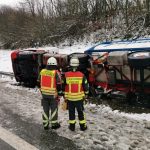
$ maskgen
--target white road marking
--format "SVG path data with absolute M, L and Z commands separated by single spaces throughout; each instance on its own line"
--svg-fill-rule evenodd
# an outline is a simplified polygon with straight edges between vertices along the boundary
M 0 128 L 0 139 L 1 139 L 17 150 L 38 150 L 37 148 L 30 144 L 25 141 L 21 138 L 16 135 L 13 134 L 5 129 L 1 127 Z

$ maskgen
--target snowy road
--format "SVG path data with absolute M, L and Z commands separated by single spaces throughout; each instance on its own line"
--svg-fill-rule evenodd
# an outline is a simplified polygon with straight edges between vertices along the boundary
M 1 95 L 0 102 L 0 126 L 1 126 L 6 129 L 10 132 L 16 135 L 31 145 L 32 145 L 37 148 L 43 150 L 55 149 L 62 150 L 66 149 L 67 150 L 74 150 L 78 149 L 76 147 L 71 140 L 67 139 L 64 137 L 58 136 L 54 131 L 50 130 L 47 132 L 43 130 L 42 125 L 40 125 L 41 121 L 40 99 L 37 97 L 40 95 L 35 94 L 36 96 L 33 95 L 33 93 L 27 90 L 17 90 L 12 88 L 8 88 L 7 86 L 7 82 L 3 81 L 0 81 L 0 97 Z M 11 142 L 9 139 L 10 134 L 7 138 L 2 137 L 2 141 L 4 139 L 8 139 L 8 141 L 5 140 L 5 147 L 7 142 Z M 22 144 L 22 148 L 19 148 L 20 147 L 19 145 L 17 150 L 23 149 L 26 150 L 28 149 L 25 149 L 25 144 Z M 4 146 L 4 142 L 1 142 L 3 145 Z M 35 118 L 39 118 L 36 121 Z M 18 139 L 18 145 L 20 142 Z M 12 145 L 14 144 L 9 143 Z
M 110 111 L 107 107 L 102 105 L 98 106 L 89 104 L 85 106 L 88 128 L 89 129 L 85 132 L 80 131 L 78 123 L 76 125 L 76 131 L 72 132 L 68 130 L 68 111 L 64 112 L 61 110 L 59 110 L 59 119 L 61 123 L 61 128 L 56 131 L 52 131 L 44 132 L 42 128 L 41 121 L 41 115 L 42 111 L 41 107 L 40 102 L 41 97 L 39 92 L 35 89 L 31 89 L 12 85 L 10 83 L 15 81 L 8 81 L 0 79 L 0 96 L 1 94 L 0 103 L 0 126 L 4 127 L 4 128 L 9 130 L 36 147 L 43 150 L 50 149 L 66 149 L 71 150 L 75 149 L 98 150 L 135 150 L 150 150 L 150 122 L 142 119 L 138 120 L 123 116 L 115 111 Z M 74 142 L 76 145 L 75 147 Z

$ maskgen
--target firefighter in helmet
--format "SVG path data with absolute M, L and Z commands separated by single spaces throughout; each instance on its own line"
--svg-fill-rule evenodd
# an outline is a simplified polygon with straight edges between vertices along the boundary
M 43 109 L 44 111 L 42 115 L 43 121 L 43 125 L 45 130 L 49 129 L 49 122 L 51 122 L 51 127 L 52 129 L 56 129 L 60 127 L 60 125 L 58 121 L 58 96 L 61 95 L 61 78 L 60 74 L 58 70 L 57 64 L 57 60 L 53 57 L 50 57 L 47 62 L 47 64 L 46 68 L 41 70 L 39 78 L 40 88 L 40 89 L 42 96 L 42 100 L 41 105 L 42 103 Z M 51 115 L 49 115 L 49 111 L 51 110 Z
M 75 110 L 77 110 L 78 114 L 78 116 L 80 128 L 83 131 L 87 129 L 86 121 L 84 111 L 84 100 L 86 95 L 87 97 L 89 90 L 89 86 L 87 80 L 85 76 L 82 72 L 78 71 L 77 69 L 79 65 L 79 59 L 75 57 L 72 57 L 70 61 L 71 71 L 66 72 L 65 74 L 64 81 L 63 85 L 64 95 L 65 100 L 67 100 L 69 113 L 69 129 L 72 131 L 76 130 L 75 129 L 76 120 L 75 119 Z

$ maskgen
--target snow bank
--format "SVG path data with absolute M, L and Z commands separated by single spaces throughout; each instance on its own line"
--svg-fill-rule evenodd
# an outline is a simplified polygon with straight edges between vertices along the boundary
M 0 71 L 11 72 L 13 72 L 12 67 L 11 58 L 10 54 L 11 56 L 11 51 L 9 50 L 0 50 Z

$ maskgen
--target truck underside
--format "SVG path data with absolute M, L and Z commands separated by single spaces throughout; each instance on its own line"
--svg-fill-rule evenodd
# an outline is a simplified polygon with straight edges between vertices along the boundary
M 45 52 L 44 50 L 29 50 L 31 49 L 21 51 L 17 50 L 12 52 L 11 56 L 14 74 L 17 82 L 22 82 L 29 86 L 33 87 L 36 86 L 37 79 L 39 74 L 40 70 L 46 66 L 47 59 L 52 56 L 56 58 L 58 62 L 58 66 L 62 73 L 62 74 L 69 70 L 69 61 L 71 57 L 75 56 L 79 58 L 80 63 L 79 70 L 83 72 L 86 76 L 89 82 L 90 88 L 90 96 L 97 97 L 101 98 L 122 99 L 130 101 L 138 100 L 142 101 L 146 100 L 150 104 L 150 46 L 145 48 L 135 48 L 137 49 L 129 48 L 125 46 L 125 49 L 121 48 L 117 49 L 112 48 L 108 49 L 109 45 L 113 44 L 115 43 L 103 43 L 98 45 L 99 47 L 105 45 L 106 49 L 102 47 L 100 50 L 95 49 L 98 47 L 91 48 L 83 53 L 74 53 L 69 55 L 63 54 L 57 54 Z M 148 41 L 150 45 L 150 38 Z

